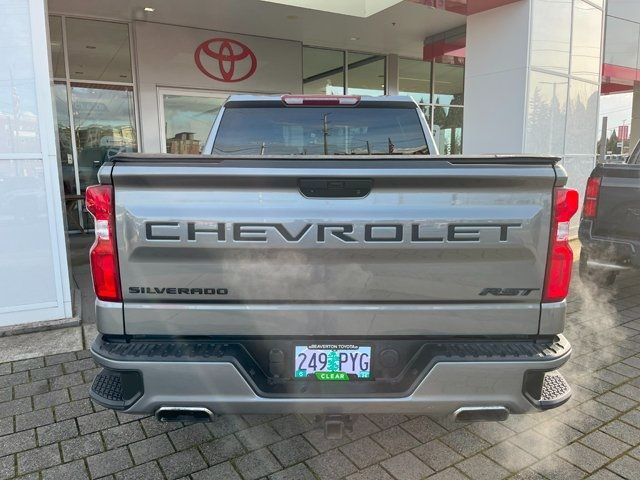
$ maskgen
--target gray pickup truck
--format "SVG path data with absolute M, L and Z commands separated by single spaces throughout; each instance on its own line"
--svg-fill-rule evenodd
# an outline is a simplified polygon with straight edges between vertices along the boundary
M 91 349 L 95 360 L 104 367 L 91 388 L 92 399 L 107 407 L 137 414 L 154 413 L 162 421 L 207 420 L 220 413 L 310 413 L 324 418 L 327 435 L 342 431 L 355 413 L 395 412 L 449 415 L 461 421 L 503 420 L 510 414 L 557 407 L 570 397 L 570 387 L 557 371 L 569 358 L 572 347 L 562 335 L 573 256 L 568 241 L 568 223 L 578 206 L 577 191 L 565 188 L 566 174 L 555 158 L 536 156 L 439 156 L 420 108 L 409 97 L 287 96 L 231 96 L 218 115 L 202 155 L 122 154 L 100 168 L 100 185 L 87 189 L 87 208 L 95 217 L 96 241 L 91 252 L 99 335 Z

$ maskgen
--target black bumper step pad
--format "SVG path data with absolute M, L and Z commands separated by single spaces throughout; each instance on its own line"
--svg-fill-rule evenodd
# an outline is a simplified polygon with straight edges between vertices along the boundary
M 140 373 L 135 371 L 115 371 L 104 368 L 95 378 L 91 386 L 90 395 L 93 400 L 106 407 L 119 410 L 128 408 L 143 395 L 143 385 Z
M 113 372 L 103 369 L 101 373 L 98 374 L 94 380 L 92 387 L 93 392 L 103 398 L 115 402 L 123 402 L 123 396 L 121 376 Z

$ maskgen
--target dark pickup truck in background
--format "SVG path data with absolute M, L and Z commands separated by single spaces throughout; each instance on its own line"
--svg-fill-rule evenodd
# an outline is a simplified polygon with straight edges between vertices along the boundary
M 640 143 L 634 150 L 625 164 L 598 164 L 591 174 L 587 184 L 579 236 L 582 246 L 580 258 L 580 275 L 583 280 L 602 286 L 612 285 L 620 271 L 640 268 Z

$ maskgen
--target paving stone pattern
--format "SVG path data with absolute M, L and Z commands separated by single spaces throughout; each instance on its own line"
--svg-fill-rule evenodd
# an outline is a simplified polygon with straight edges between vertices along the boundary
M 612 288 L 595 290 L 584 285 L 575 277 L 569 302 L 566 334 L 574 348 L 573 358 L 562 370 L 575 390 L 572 400 L 563 407 L 544 413 L 512 417 L 501 423 L 456 424 L 449 419 L 412 415 L 365 415 L 358 417 L 354 431 L 342 440 L 327 440 L 312 424 L 311 416 L 281 415 L 222 416 L 207 424 L 161 424 L 153 418 L 127 415 L 103 409 L 88 398 L 88 388 L 98 370 L 86 350 L 0 364 L 0 479 L 19 478 L 79 480 L 87 478 L 130 479 L 307 479 L 389 480 L 448 479 L 584 479 L 640 479 L 640 275 L 621 276 Z

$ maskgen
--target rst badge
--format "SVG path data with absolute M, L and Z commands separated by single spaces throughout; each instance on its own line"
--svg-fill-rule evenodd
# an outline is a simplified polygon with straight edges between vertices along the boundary
M 506 296 L 510 297 L 521 296 L 528 296 L 532 292 L 541 290 L 538 288 L 496 288 L 491 287 L 485 288 L 478 294 L 484 296 Z

